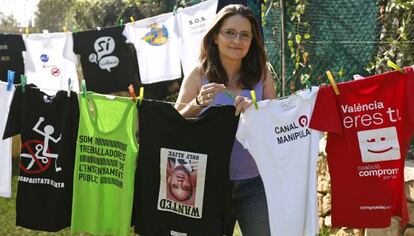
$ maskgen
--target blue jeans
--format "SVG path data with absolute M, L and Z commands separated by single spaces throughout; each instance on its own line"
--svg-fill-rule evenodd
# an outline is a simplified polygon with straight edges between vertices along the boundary
M 262 180 L 260 176 L 243 180 L 231 180 L 232 185 L 233 211 L 240 227 L 243 236 L 270 236 L 270 230 L 268 212 L 266 197 Z

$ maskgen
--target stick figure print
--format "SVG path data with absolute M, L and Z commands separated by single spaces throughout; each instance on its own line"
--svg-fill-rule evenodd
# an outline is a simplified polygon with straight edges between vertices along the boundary
M 61 133 L 57 139 L 53 138 L 52 135 L 54 132 L 54 127 L 51 125 L 46 125 L 42 132 L 39 128 L 40 124 L 45 120 L 44 117 L 39 117 L 39 119 L 35 126 L 33 127 L 33 131 L 34 131 L 44 136 L 44 139 L 43 144 L 44 142 L 42 153 L 43 157 L 52 158 L 56 159 L 55 160 L 55 171 L 58 172 L 62 170 L 62 168 L 57 166 L 57 164 L 58 154 L 50 153 L 48 152 L 49 144 L 49 140 L 54 141 L 52 142 L 57 143 L 59 142 L 61 138 Z M 36 149 L 38 149 L 37 146 Z

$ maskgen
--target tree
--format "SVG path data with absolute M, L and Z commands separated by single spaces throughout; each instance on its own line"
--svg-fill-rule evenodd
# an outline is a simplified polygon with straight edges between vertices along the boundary
M 52 32 L 61 32 L 64 25 L 66 25 L 65 19 L 67 19 L 71 12 L 71 9 L 73 5 L 75 0 L 63 0 L 59 1 L 53 0 L 40 0 L 36 14 L 35 28 L 33 31 L 37 32 L 41 32 L 44 28 Z
M 19 28 L 17 27 L 17 23 L 16 19 L 12 16 L 4 16 L 4 15 L 0 13 L 0 33 L 17 33 L 19 32 Z
M 414 65 L 414 1 L 400 0 L 383 0 L 380 2 L 381 6 L 381 13 L 379 19 L 383 21 L 383 26 L 381 34 L 378 52 L 375 60 L 366 68 L 371 72 L 380 73 L 391 70 L 387 65 L 387 61 L 390 60 L 401 66 L 405 66 Z

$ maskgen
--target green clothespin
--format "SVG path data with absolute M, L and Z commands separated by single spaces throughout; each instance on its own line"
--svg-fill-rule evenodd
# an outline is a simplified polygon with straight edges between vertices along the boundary
M 83 97 L 86 97 L 87 87 L 86 89 L 86 84 L 85 80 L 83 80 L 81 81 L 82 93 Z
M 25 75 L 21 75 L 20 77 L 21 83 L 21 90 L 24 94 L 25 90 L 25 87 L 27 83 L 27 77 Z
M 396 64 L 390 60 L 387 61 L 387 66 L 388 66 L 393 69 L 398 71 L 403 74 L 406 74 L 405 70 L 404 70 Z
M 226 95 L 234 101 L 235 99 L 234 95 L 229 91 L 227 90 L 224 91 L 225 95 Z
M 311 92 L 312 90 L 312 85 L 309 79 L 306 81 L 306 88 L 308 88 Z
M 119 25 L 122 27 L 124 24 L 124 20 L 122 19 L 119 20 Z
M 178 1 L 180 0 L 176 0 L 175 3 L 174 7 L 173 8 L 173 15 L 176 15 L 178 7 Z
M 256 110 L 258 110 L 258 105 L 256 96 L 255 91 L 256 90 L 251 90 L 250 92 L 252 100 L 253 103 Z

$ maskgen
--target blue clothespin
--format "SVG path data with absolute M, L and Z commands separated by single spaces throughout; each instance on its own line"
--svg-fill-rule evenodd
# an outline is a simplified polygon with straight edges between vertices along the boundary
M 14 86 L 14 81 L 15 71 L 9 70 L 8 69 L 7 83 L 8 81 L 7 87 L 7 91 L 11 91 L 13 84 Z
M 25 90 L 25 87 L 27 83 L 27 77 L 25 75 L 21 75 L 20 77 L 21 83 L 21 90 L 24 94 Z

